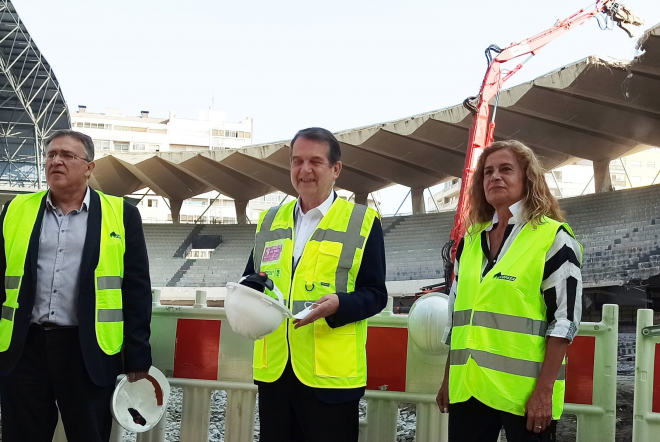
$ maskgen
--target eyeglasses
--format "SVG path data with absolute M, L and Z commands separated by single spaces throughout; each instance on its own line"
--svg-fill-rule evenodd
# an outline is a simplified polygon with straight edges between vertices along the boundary
M 58 155 L 64 162 L 71 162 L 75 159 L 80 159 L 86 162 L 90 162 L 85 158 L 81 157 L 69 152 L 64 152 L 53 151 L 47 152 L 44 156 L 47 161 L 53 161 Z

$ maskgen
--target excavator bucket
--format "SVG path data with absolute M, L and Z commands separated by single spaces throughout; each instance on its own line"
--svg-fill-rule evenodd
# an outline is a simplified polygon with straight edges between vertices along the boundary
M 612 1 L 606 6 L 606 12 L 618 26 L 626 32 L 631 38 L 635 37 L 638 30 L 637 28 L 644 24 L 644 20 L 633 13 L 623 4 Z

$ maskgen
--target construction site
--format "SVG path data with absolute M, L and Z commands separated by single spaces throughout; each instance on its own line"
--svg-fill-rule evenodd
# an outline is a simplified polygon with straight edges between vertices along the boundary
M 394 185 L 409 187 L 413 214 L 382 217 L 389 301 L 384 311 L 368 320 L 366 395 L 361 402 L 360 441 L 447 441 L 447 419 L 436 403 L 449 349 L 444 343 L 422 349 L 408 323 L 417 299 L 441 296 L 445 311 L 456 245 L 465 232 L 466 190 L 480 152 L 494 141 L 517 139 L 533 150 L 547 171 L 586 160 L 592 163 L 593 194 L 558 199 L 582 249 L 582 324 L 567 353 L 565 412 L 558 425 L 557 441 L 660 441 L 660 263 L 660 183 L 622 190 L 613 189 L 611 166 L 622 157 L 660 146 L 660 25 L 652 26 L 636 37 L 638 55 L 631 61 L 593 55 L 508 89 L 504 84 L 527 60 L 554 39 L 598 15 L 629 34 L 644 21 L 613 1 L 599 1 L 594 9 L 582 10 L 540 34 L 505 48 L 491 47 L 487 49 L 488 69 L 479 94 L 456 106 L 335 133 L 341 146 L 343 169 L 334 186 L 349 193 L 351 202 L 379 207 L 373 193 Z M 245 213 L 249 201 L 277 192 L 297 197 L 289 175 L 291 141 L 281 141 L 232 149 L 128 152 L 98 149 L 89 186 L 111 196 L 157 195 L 167 201 L 172 223 L 143 223 L 153 295 L 151 338 L 153 365 L 165 374 L 172 388 L 168 408 L 160 422 L 147 433 L 131 433 L 114 423 L 112 441 L 250 442 L 259 440 L 258 398 L 252 375 L 253 343 L 231 329 L 224 307 L 228 283 L 239 282 L 255 243 L 256 227 Z M 0 203 L 5 204 L 17 196 L 45 189 L 43 140 L 53 131 L 72 128 L 70 111 L 51 66 L 37 47 L 11 1 L 0 1 Z M 235 201 L 236 224 L 179 223 L 183 202 L 212 190 Z M 459 203 L 456 210 L 428 213 L 425 192 L 434 185 L 462 178 Z M 446 322 L 444 318 L 428 325 L 439 337 Z M 67 441 L 61 420 L 53 442 Z

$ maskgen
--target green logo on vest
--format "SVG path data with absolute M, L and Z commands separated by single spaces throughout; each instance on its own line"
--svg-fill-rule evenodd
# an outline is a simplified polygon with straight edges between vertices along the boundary
M 121 235 L 117 234 L 117 233 L 113 231 L 110 233 L 110 237 L 112 238 L 121 239 Z
M 513 276 L 505 275 L 500 272 L 496 273 L 493 278 L 496 279 L 504 280 L 509 281 L 515 281 L 517 277 Z
M 269 269 L 271 270 L 266 270 L 264 271 L 269 277 L 270 278 L 276 277 L 277 278 L 281 277 L 281 269 Z

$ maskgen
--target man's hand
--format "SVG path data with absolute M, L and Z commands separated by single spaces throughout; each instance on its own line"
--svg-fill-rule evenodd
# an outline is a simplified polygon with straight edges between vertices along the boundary
M 321 318 L 324 318 L 337 312 L 339 305 L 339 297 L 335 294 L 329 294 L 318 299 L 312 307 L 312 311 L 302 320 L 296 319 L 293 322 L 295 329 L 307 325 Z
M 143 371 L 139 372 L 131 372 L 127 374 L 128 379 L 129 383 L 132 383 L 138 381 L 147 377 L 148 373 L 148 371 Z

